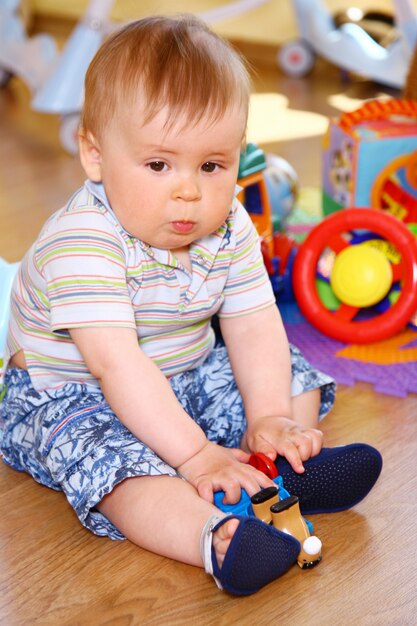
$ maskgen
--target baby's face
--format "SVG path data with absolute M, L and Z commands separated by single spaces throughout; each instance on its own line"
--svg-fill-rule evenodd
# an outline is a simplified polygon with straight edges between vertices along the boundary
M 173 127 L 164 128 L 168 113 L 164 109 L 144 126 L 136 121 L 144 118 L 138 111 L 127 112 L 109 125 L 100 141 L 98 152 L 100 176 L 111 206 L 122 225 L 132 235 L 155 247 L 173 250 L 186 247 L 192 242 L 213 232 L 226 220 L 233 199 L 245 122 L 243 112 L 231 107 L 220 120 L 210 124 L 205 120 L 186 125 L 185 118 L 179 118 Z

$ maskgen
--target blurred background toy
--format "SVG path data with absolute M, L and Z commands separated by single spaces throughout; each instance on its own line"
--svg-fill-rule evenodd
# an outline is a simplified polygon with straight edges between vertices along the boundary
M 278 54 L 278 63 L 287 75 L 296 77 L 305 76 L 314 66 L 316 53 L 344 70 L 351 71 L 391 87 L 400 88 L 404 86 L 417 39 L 417 17 L 411 0 L 393 0 L 394 13 L 392 24 L 396 31 L 395 35 L 391 32 L 388 38 L 376 40 L 374 33 L 370 35 L 369 20 L 367 25 L 360 20 L 352 20 L 347 12 L 344 19 L 334 19 L 322 0 L 292 0 L 293 7 L 299 32 L 300 38 L 283 45 Z M 352 7 L 349 15 L 355 14 Z M 374 23 L 382 20 L 374 19 Z M 390 25 L 385 22 L 385 28 Z M 356 16 L 361 15 L 356 11 Z
M 417 240 L 411 231 L 396 218 L 383 212 L 366 209 L 345 209 L 334 214 L 333 220 L 326 219 L 317 225 L 310 224 L 310 233 L 301 245 L 287 234 L 286 222 L 295 208 L 296 191 L 290 194 L 291 202 L 286 204 L 289 180 L 294 182 L 295 176 L 290 165 L 278 157 L 269 157 L 275 168 L 269 169 L 269 175 L 274 175 L 274 185 L 268 185 L 268 157 L 256 144 L 249 144 L 241 156 L 238 183 L 242 189 L 238 197 L 244 203 L 259 233 L 266 267 L 279 304 L 295 301 L 308 321 L 327 336 L 346 342 L 369 343 L 392 336 L 411 323 L 417 312 Z M 278 214 L 285 219 L 274 222 L 273 204 Z M 352 160 L 352 150 L 348 158 Z
M 47 77 L 53 69 L 57 56 L 57 50 L 53 38 L 45 34 L 40 34 L 30 38 L 27 35 L 25 26 L 19 12 L 20 0 L 0 0 L 0 86 L 5 85 L 13 74 L 22 78 L 34 95 L 44 83 Z
M 78 150 L 77 134 L 80 114 L 83 102 L 83 86 L 85 74 L 88 66 L 104 37 L 109 30 L 108 17 L 114 0 L 90 0 L 83 16 L 70 36 L 60 55 L 55 69 L 32 100 L 32 108 L 37 111 L 45 113 L 61 115 L 60 136 L 61 145 L 71 154 L 76 154 Z
M 310 323 L 326 335 L 337 340 L 359 344 L 376 342 L 393 336 L 404 328 L 417 311 L 417 237 L 399 220 L 390 214 L 372 209 L 354 208 L 334 213 L 326 218 L 310 232 L 296 254 L 292 274 L 295 299 L 303 314 Z M 396 293 L 395 298 L 389 298 L 394 289 Z
M 402 186 L 398 176 L 398 158 L 402 165 L 417 148 L 417 101 L 391 98 L 368 101 L 359 108 L 330 121 L 328 131 L 323 140 L 322 169 L 322 188 L 323 214 L 327 215 L 334 211 L 350 206 L 382 207 L 382 197 L 386 190 L 381 190 L 381 179 L 387 180 L 387 169 L 396 177 L 398 187 Z M 409 179 L 409 187 L 417 178 L 413 174 Z M 408 167 L 408 173 L 412 174 L 413 167 Z
M 264 173 L 271 205 L 271 209 L 274 232 L 286 230 L 287 220 L 293 211 L 298 198 L 299 188 L 298 176 L 294 168 L 288 161 L 277 155 L 269 153 L 266 153 L 265 157 L 266 161 L 266 168 Z
M 352 5 L 345 10 L 334 13 L 333 18 L 337 29 L 344 24 L 355 24 L 359 26 L 379 44 L 386 47 L 398 39 L 400 35 L 395 22 L 394 15 L 386 11 L 381 11 L 377 9 L 373 10 L 363 10 Z
M 389 162 L 378 174 L 372 187 L 371 194 L 371 206 L 375 208 L 379 208 L 394 215 L 412 227 L 413 224 L 417 224 L 417 150 L 409 154 L 403 155 Z
M 284 299 L 292 296 L 291 275 L 291 267 L 296 244 L 284 234 L 286 220 L 294 209 L 298 191 L 298 181 L 296 173 L 290 164 L 283 159 L 274 155 L 267 155 L 255 144 L 249 143 L 241 154 L 238 176 L 238 186 L 242 188 L 238 196 L 251 216 L 261 240 L 261 246 L 266 267 L 275 293 Z

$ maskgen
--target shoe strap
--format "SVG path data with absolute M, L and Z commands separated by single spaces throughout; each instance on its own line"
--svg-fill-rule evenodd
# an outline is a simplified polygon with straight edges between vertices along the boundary
M 213 557 L 212 549 L 213 529 L 218 525 L 217 524 L 229 516 L 225 515 L 212 514 L 209 518 L 203 528 L 200 539 L 200 550 L 201 556 L 206 573 L 210 574 L 214 579 L 219 589 L 223 589 L 221 582 L 213 573 Z

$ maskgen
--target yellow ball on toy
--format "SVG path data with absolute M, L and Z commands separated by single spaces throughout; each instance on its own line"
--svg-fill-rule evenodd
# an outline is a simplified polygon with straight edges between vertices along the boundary
M 389 261 L 382 252 L 366 244 L 366 243 L 348 246 L 338 254 L 333 265 L 330 281 L 331 286 L 335 294 L 340 301 L 351 306 L 360 307 L 368 307 L 374 305 L 386 296 L 392 285 L 392 270 Z

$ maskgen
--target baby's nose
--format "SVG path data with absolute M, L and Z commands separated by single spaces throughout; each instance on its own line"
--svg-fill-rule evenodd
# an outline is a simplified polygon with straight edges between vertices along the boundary
M 174 194 L 176 199 L 181 199 L 187 201 L 193 201 L 197 200 L 201 198 L 201 192 L 200 187 L 198 183 L 197 177 L 191 176 L 186 176 L 179 179 L 175 188 Z

